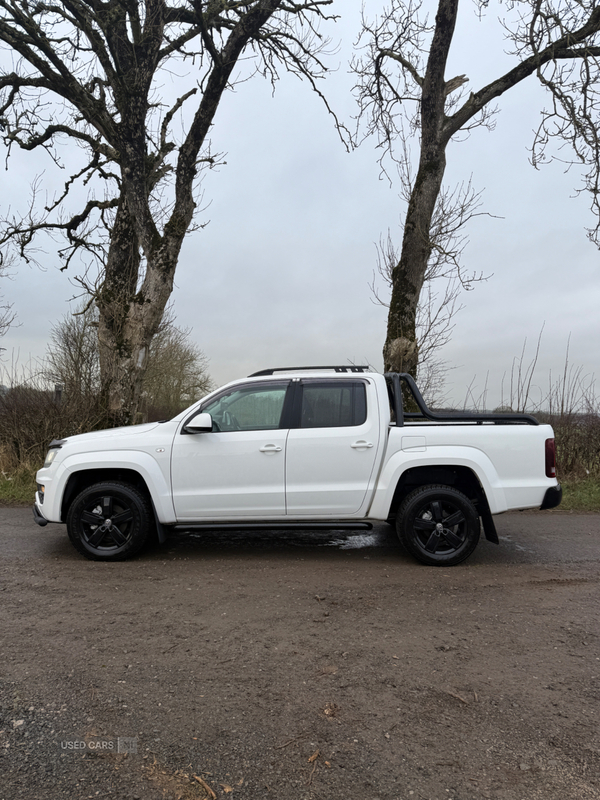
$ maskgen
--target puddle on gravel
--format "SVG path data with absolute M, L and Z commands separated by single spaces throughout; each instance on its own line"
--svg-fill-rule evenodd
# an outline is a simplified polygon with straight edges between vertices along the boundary
M 347 536 L 343 538 L 337 538 L 329 542 L 323 543 L 327 546 L 334 546 L 343 549 L 357 549 L 369 547 L 377 547 L 384 546 L 389 543 L 389 537 L 385 537 L 381 532 L 371 532 L 352 535 Z
M 527 548 L 513 541 L 513 540 L 510 536 L 506 535 L 507 536 L 499 536 L 500 542 L 505 542 L 513 546 L 515 550 L 520 551 L 526 553 L 534 553 L 535 551 L 529 548 Z
M 298 529 L 232 530 L 192 530 L 188 532 L 181 531 L 171 535 L 170 545 L 183 546 L 186 541 L 205 546 L 216 546 L 225 548 L 246 546 L 258 549 L 262 548 L 287 547 L 308 548 L 327 547 L 348 550 L 397 546 L 397 540 L 393 531 L 386 526 L 369 531 L 325 530 Z

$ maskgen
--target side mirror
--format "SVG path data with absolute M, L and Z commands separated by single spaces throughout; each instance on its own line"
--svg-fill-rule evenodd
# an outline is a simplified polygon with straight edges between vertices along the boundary
M 187 433 L 193 434 L 205 432 L 211 432 L 213 428 L 212 416 L 208 413 L 198 413 L 184 426 L 183 431 Z

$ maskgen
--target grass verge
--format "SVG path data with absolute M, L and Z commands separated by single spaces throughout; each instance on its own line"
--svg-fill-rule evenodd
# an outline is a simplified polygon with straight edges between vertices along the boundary
M 561 482 L 563 489 L 563 498 L 558 510 L 579 512 L 586 511 L 600 511 L 600 479 L 589 477 L 584 479 L 567 479 Z
M 2 471 L 0 474 L 0 504 L 5 505 L 33 505 L 36 488 L 35 476 L 37 468 L 21 466 L 16 470 L 9 473 Z

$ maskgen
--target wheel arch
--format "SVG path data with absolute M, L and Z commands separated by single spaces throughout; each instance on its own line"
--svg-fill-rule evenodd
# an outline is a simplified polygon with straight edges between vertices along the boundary
M 72 503 L 79 493 L 89 486 L 101 482 L 115 480 L 132 485 L 151 499 L 150 492 L 146 482 L 141 474 L 133 469 L 123 468 L 94 468 L 92 469 L 82 469 L 71 474 L 67 480 L 61 502 L 61 519 L 65 520 Z
M 49 496 L 50 503 L 48 519 L 59 522 L 65 521 L 68 510 L 75 496 L 88 485 L 105 480 L 115 480 L 128 483 L 144 493 L 151 500 L 157 525 L 171 525 L 176 521 L 171 491 L 170 466 L 170 457 L 168 453 L 162 456 L 162 464 L 148 452 L 123 450 L 115 452 L 107 451 L 93 451 L 85 454 L 77 453 L 67 457 L 60 465 Z
M 151 506 L 153 512 L 158 539 L 161 544 L 167 540 L 167 533 L 161 521 L 151 489 L 142 473 L 130 467 L 118 466 L 116 467 L 103 467 L 85 468 L 72 472 L 68 478 L 62 496 L 60 514 L 61 520 L 66 520 L 70 506 L 79 493 L 89 486 L 101 482 L 115 480 L 131 485 L 146 496 Z
M 405 497 L 415 489 L 427 485 L 443 485 L 456 489 L 464 494 L 474 505 L 482 520 L 486 539 L 498 544 L 498 538 L 485 490 L 476 473 L 472 468 L 462 465 L 441 464 L 410 467 L 401 474 L 395 489 L 389 510 L 389 519 L 393 520 Z
M 433 484 L 450 486 L 460 490 L 469 498 L 479 500 L 484 493 L 476 474 L 468 467 L 457 465 L 428 465 L 408 468 L 400 476 L 393 495 L 389 511 L 390 518 L 394 517 L 404 498 L 417 487 Z

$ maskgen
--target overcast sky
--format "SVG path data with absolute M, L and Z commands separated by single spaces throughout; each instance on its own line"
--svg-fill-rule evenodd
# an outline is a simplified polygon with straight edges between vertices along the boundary
M 387 310 L 372 302 L 369 286 L 376 263 L 376 242 L 389 231 L 399 244 L 400 189 L 381 179 L 373 141 L 347 154 L 320 100 L 297 80 L 285 75 L 272 97 L 270 86 L 258 77 L 226 95 L 218 112 L 212 136 L 213 149 L 226 153 L 226 165 L 208 174 L 203 183 L 205 209 L 198 218 L 209 225 L 188 237 L 178 267 L 173 302 L 178 325 L 192 329 L 191 337 L 210 358 L 210 372 L 217 384 L 272 366 L 328 363 L 367 362 L 381 370 Z M 598 250 L 586 240 L 585 228 L 594 225 L 585 196 L 575 196 L 577 174 L 556 163 L 537 172 L 528 163 L 528 150 L 545 96 L 533 79 L 500 98 L 496 131 L 476 130 L 467 141 L 449 145 L 447 184 L 470 179 L 483 194 L 484 210 L 497 217 L 481 217 L 470 223 L 465 268 L 491 276 L 465 295 L 451 343 L 443 354 L 453 368 L 447 381 L 451 399 L 461 405 L 468 385 L 477 397 L 489 375 L 489 406 L 500 403 L 500 383 L 526 338 L 531 357 L 540 331 L 545 324 L 536 381 L 545 387 L 549 370 L 561 371 L 570 334 L 570 363 L 581 365 L 586 373 L 600 373 L 600 262 Z M 67 312 L 75 290 L 53 255 L 37 254 L 45 269 L 18 264 L 12 281 L 3 281 L 1 291 L 14 306 L 20 324 L 2 339 L 5 361 L 18 353 L 19 362 L 43 356 L 51 325 Z M 446 78 L 465 73 L 473 92 L 511 67 L 514 60 L 504 54 L 501 34 L 493 9 L 482 23 L 476 19 L 472 4 L 465 3 Z M 340 118 L 350 124 L 355 112 L 347 63 L 359 26 L 360 2 L 347 0 L 336 5 L 345 18 L 331 29 L 331 36 L 342 45 L 328 63 L 337 68 L 322 87 Z M 40 169 L 35 156 L 15 153 L 5 174 L 2 208 L 24 206 L 30 181 Z M 377 10 L 380 4 L 369 0 L 366 7 Z

